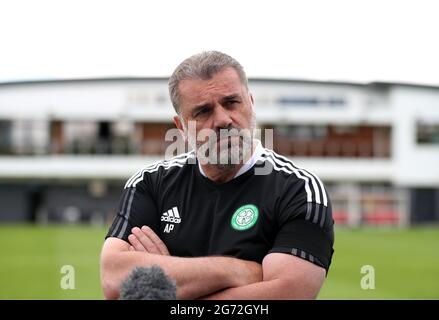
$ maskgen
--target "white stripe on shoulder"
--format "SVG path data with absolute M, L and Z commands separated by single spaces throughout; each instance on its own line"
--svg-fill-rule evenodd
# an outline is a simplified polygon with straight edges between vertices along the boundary
M 316 203 L 321 204 L 320 197 L 320 192 L 315 179 L 312 175 L 294 165 L 294 163 L 290 160 L 270 150 L 267 150 L 278 162 L 279 163 L 287 166 L 288 167 L 292 170 L 296 169 L 299 172 L 310 179 L 311 182 L 314 190 L 315 195 Z
M 323 183 L 319 177 L 308 170 L 302 169 L 303 171 L 307 173 L 311 176 L 315 178 L 319 184 L 322 191 L 323 202 L 324 206 L 327 206 L 328 204 L 328 202 L 326 190 Z
M 323 203 L 326 207 L 327 205 L 327 196 L 325 188 L 323 183 L 318 176 L 314 174 L 308 170 L 300 168 L 299 168 L 289 159 L 272 151 L 271 152 L 279 158 L 283 159 L 286 162 L 290 163 L 291 165 L 299 170 L 312 179 L 313 185 L 315 189 L 319 192 L 315 182 L 316 180 L 319 185 L 321 190 L 322 190 Z M 320 200 L 320 196 L 319 194 L 319 198 Z M 316 202 L 319 203 L 321 202 Z
M 324 205 L 327 206 L 327 195 L 323 184 L 321 180 L 314 174 L 305 169 L 299 168 L 289 159 L 270 150 L 265 150 L 270 153 L 278 159 L 280 163 L 284 162 L 285 164 L 291 168 L 294 168 L 300 171 L 303 175 L 307 176 L 311 180 L 313 188 L 316 194 L 316 203 L 321 204 L 320 197 L 320 191 L 317 185 L 318 184 L 319 185 L 322 192 L 323 202 Z
M 321 204 L 321 199 L 320 192 L 319 188 L 317 184 L 319 184 L 322 191 L 323 200 L 323 204 L 327 207 L 327 198 L 325 190 L 322 183 L 320 179 L 306 170 L 299 168 L 289 159 L 283 156 L 278 154 L 271 150 L 265 148 L 266 154 L 273 160 L 269 162 L 273 162 L 282 167 L 275 167 L 276 171 L 280 171 L 279 168 L 286 167 L 288 168 L 282 171 L 293 173 L 299 178 L 305 181 L 305 188 L 307 195 L 308 202 L 311 202 L 312 196 L 311 187 L 310 189 L 309 181 L 311 181 L 312 188 L 315 196 L 316 203 Z
M 281 171 L 289 174 L 293 174 L 293 173 L 300 179 L 304 180 L 305 182 L 305 190 L 307 194 L 307 202 L 312 202 L 312 194 L 311 190 L 309 186 L 309 180 L 308 178 L 303 176 L 296 170 L 292 171 L 288 169 L 280 166 L 283 165 L 276 160 L 271 154 L 267 154 L 265 158 L 265 160 L 270 162 L 273 166 L 273 169 L 277 171 L 282 172 Z
M 159 170 L 160 167 L 162 167 L 166 170 L 172 167 L 183 167 L 185 163 L 186 163 L 188 159 L 195 158 L 195 154 L 192 150 L 190 152 L 179 155 L 167 160 L 160 160 L 153 163 L 140 170 L 136 173 L 130 178 L 128 180 L 124 187 L 124 188 L 135 187 L 137 183 L 143 180 L 143 177 L 146 172 L 151 173 Z
M 145 168 L 141 169 L 134 174 L 134 175 L 130 177 L 126 183 L 124 188 L 127 188 L 127 186 L 131 185 L 132 181 L 133 181 L 140 177 L 141 176 L 143 176 L 143 174 L 145 171 L 146 170 L 155 167 L 159 164 L 165 160 L 158 160 L 149 165 Z

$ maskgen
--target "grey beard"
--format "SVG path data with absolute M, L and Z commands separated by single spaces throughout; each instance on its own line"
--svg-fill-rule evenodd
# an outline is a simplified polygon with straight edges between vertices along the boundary
M 235 169 L 239 165 L 244 163 L 244 162 L 252 152 L 253 140 L 253 136 L 256 125 L 256 117 L 253 111 L 250 125 L 250 129 L 244 132 L 237 128 L 230 128 L 230 130 L 236 130 L 241 133 L 237 134 L 240 138 L 238 144 L 233 146 L 231 141 L 225 151 L 220 148 L 219 153 L 216 148 L 218 133 L 217 131 L 212 131 L 215 137 L 205 142 L 201 142 L 197 141 L 197 137 L 190 137 L 187 129 L 183 124 L 186 139 L 191 147 L 196 151 L 197 157 L 200 160 L 201 164 L 208 164 L 220 170 L 227 170 L 227 171 Z M 230 137 L 237 137 L 233 133 Z
M 216 164 L 210 164 L 218 170 L 231 171 L 235 169 L 240 163 L 242 163 L 244 158 L 243 155 L 244 154 L 243 149 L 244 148 L 238 147 L 239 148 L 238 152 L 234 151 L 231 150 L 231 148 L 227 149 L 227 155 L 221 154 L 218 155 L 219 161 L 218 160 Z M 237 153 L 237 158 L 238 159 L 233 159 L 236 158 L 236 156 L 232 153 Z
M 197 143 L 197 156 L 201 163 L 202 164 L 208 164 L 220 170 L 231 170 L 244 163 L 252 152 L 252 145 L 253 139 L 249 136 L 244 137 L 239 137 L 239 141 L 233 143 L 230 141 L 226 144 L 221 144 L 218 149 L 216 140 L 212 142 L 209 141 L 204 143 Z M 234 139 L 236 139 L 235 135 Z

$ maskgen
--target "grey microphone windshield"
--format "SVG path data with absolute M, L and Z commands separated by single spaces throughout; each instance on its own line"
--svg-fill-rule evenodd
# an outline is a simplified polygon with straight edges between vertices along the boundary
M 175 281 L 169 278 L 159 266 L 155 265 L 151 267 L 136 267 L 121 285 L 120 294 L 120 300 L 176 300 L 176 288 Z

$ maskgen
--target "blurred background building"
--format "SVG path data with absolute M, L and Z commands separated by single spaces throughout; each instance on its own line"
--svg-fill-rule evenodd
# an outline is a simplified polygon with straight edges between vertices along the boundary
M 174 128 L 172 121 L 174 114 L 168 95 L 166 78 L 105 78 L 52 81 L 36 81 L 0 83 L 0 204 L 0 222 L 88 222 L 100 224 L 111 220 L 116 212 L 119 198 L 126 179 L 149 163 L 164 158 L 165 149 L 173 141 L 164 141 L 168 129 Z M 332 200 L 334 217 L 337 223 L 353 226 L 368 225 L 402 226 L 439 221 L 439 87 L 389 83 L 376 83 L 362 84 L 290 80 L 250 79 L 250 89 L 254 96 L 258 127 L 262 129 L 274 129 L 274 150 L 291 158 L 295 163 L 316 173 L 326 183 Z

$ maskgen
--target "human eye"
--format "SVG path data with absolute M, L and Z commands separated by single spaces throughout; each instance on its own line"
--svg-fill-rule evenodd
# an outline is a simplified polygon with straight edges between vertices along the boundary
M 232 108 L 238 106 L 240 103 L 241 102 L 240 99 L 233 97 L 234 98 L 230 98 L 224 101 L 224 106 L 227 107 Z
M 203 107 L 199 109 L 194 113 L 194 118 L 198 118 L 206 115 L 210 112 L 210 109 L 207 107 Z

